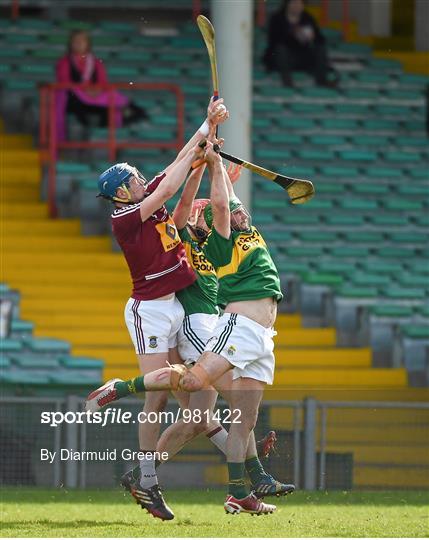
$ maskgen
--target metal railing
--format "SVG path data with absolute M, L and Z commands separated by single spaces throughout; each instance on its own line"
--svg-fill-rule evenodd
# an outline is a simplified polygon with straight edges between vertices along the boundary
M 108 152 L 108 160 L 114 163 L 118 149 L 129 148 L 174 148 L 178 151 L 184 146 L 184 95 L 179 85 L 167 83 L 125 83 L 94 84 L 90 83 L 77 84 L 67 83 L 54 83 L 40 86 L 40 120 L 39 129 L 40 147 L 42 151 L 42 160 L 48 163 L 48 204 L 51 217 L 57 217 L 57 212 L 55 199 L 56 185 L 56 165 L 59 149 L 77 149 L 106 148 Z M 157 141 L 153 140 L 137 141 L 118 141 L 116 137 L 115 107 L 114 94 L 117 90 L 127 90 L 165 91 L 172 92 L 176 97 L 176 114 L 177 118 L 176 137 L 170 141 Z M 59 91 L 68 91 L 73 89 L 106 91 L 108 95 L 108 136 L 107 140 L 89 141 L 85 140 L 77 141 L 57 141 L 57 119 L 56 102 Z

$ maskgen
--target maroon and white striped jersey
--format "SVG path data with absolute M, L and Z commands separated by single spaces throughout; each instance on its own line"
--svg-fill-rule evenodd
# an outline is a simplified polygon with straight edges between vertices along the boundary
M 123 207 L 115 210 L 111 216 L 112 228 L 113 233 L 126 258 L 133 283 L 133 291 L 131 297 L 137 300 L 152 300 L 185 288 L 194 282 L 196 278 L 193 270 L 187 260 L 184 247 L 180 239 L 175 224 L 164 205 L 143 222 L 140 215 L 140 203 Z M 163 173 L 152 180 L 148 187 L 148 195 L 153 192 L 166 175 Z

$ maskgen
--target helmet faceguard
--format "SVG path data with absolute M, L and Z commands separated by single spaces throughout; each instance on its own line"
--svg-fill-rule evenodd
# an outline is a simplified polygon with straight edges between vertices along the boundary
M 235 197 L 229 200 L 230 216 L 230 222 L 231 230 L 238 232 L 251 232 L 252 220 L 250 214 L 238 198 Z M 205 207 L 204 214 L 205 220 L 209 228 L 211 228 L 213 223 L 213 213 L 211 203 Z

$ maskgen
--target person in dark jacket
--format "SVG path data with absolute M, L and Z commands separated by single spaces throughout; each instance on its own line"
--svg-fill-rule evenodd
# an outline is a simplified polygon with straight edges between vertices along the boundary
M 328 72 L 332 70 L 329 65 L 325 43 L 325 39 L 313 17 L 305 11 L 303 0 L 284 0 L 281 8 L 271 16 L 269 23 L 268 38 L 268 45 L 263 57 L 263 61 L 268 71 L 280 71 L 284 86 L 293 86 L 292 71 L 307 71 L 313 76 L 317 84 L 324 86 L 335 86 L 336 82 L 328 79 Z

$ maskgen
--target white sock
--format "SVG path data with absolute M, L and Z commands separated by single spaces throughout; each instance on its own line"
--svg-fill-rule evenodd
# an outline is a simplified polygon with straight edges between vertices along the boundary
M 228 433 L 222 426 L 218 427 L 205 434 L 213 444 L 226 455 L 226 444 Z
M 140 483 L 141 487 L 146 489 L 151 487 L 158 483 L 158 480 L 155 468 L 155 460 L 153 456 L 154 452 L 148 452 L 148 457 L 145 456 L 143 459 L 139 460 L 140 469 L 141 473 Z

